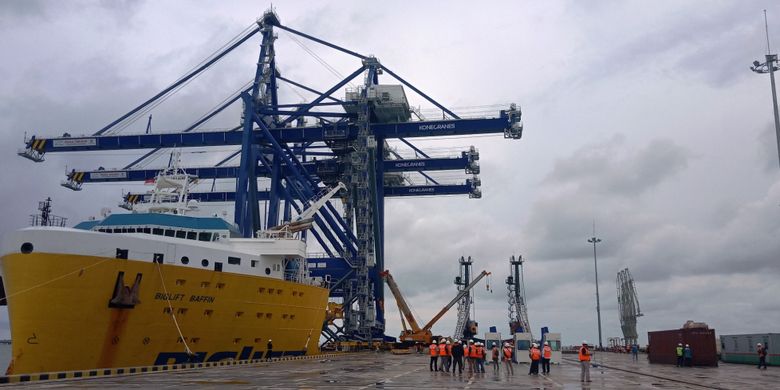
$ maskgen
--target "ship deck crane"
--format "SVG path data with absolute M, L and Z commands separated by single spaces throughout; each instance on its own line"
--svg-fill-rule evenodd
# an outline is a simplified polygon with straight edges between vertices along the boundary
M 401 318 L 403 330 L 399 338 L 401 342 L 421 342 L 427 344 L 431 342 L 433 336 L 431 330 L 432 326 L 453 306 L 486 276 L 490 275 L 490 272 L 483 271 L 467 286 L 463 289 L 428 322 L 421 329 L 418 323 L 394 279 L 388 270 L 386 270 L 380 274 L 385 280 L 396 300 L 399 310 L 402 314 Z M 410 327 L 405 326 L 407 321 Z

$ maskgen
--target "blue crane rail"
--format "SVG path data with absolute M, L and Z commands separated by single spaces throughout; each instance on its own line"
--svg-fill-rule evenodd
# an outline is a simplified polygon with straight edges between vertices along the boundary
M 384 160 L 384 172 L 391 172 L 462 170 L 468 173 L 478 173 L 476 166 L 467 152 L 462 152 L 461 157 L 430 158 L 416 159 Z M 80 183 L 126 182 L 139 181 L 147 181 L 155 179 L 159 174 L 159 169 L 133 169 L 111 170 L 99 169 L 90 171 L 73 171 L 67 174 L 68 180 Z M 240 167 L 236 166 L 229 166 L 225 167 L 196 167 L 183 169 L 187 174 L 195 176 L 200 179 L 222 179 L 237 178 Z M 325 159 L 305 162 L 301 163 L 308 171 L 314 174 L 336 174 L 339 170 L 339 163 L 334 159 Z M 270 177 L 272 172 L 264 166 L 260 164 L 256 169 L 256 175 L 260 177 Z
M 384 186 L 384 197 L 430 196 L 453 195 L 468 195 L 472 196 L 479 185 L 474 181 L 467 178 L 466 183 L 457 184 L 420 185 L 408 186 Z M 188 199 L 194 200 L 205 203 L 216 202 L 234 202 L 237 194 L 233 191 L 216 191 L 214 192 L 192 192 L 188 194 Z M 124 204 L 134 204 L 147 201 L 149 200 L 150 195 L 145 193 L 128 193 L 124 195 Z M 262 201 L 270 199 L 270 191 L 257 191 L 257 200 Z
M 83 151 L 199 147 L 234 145 L 242 145 L 242 131 L 215 131 L 213 132 L 197 132 L 73 137 L 39 138 L 34 136 L 25 143 L 25 149 L 19 155 L 37 161 L 43 161 L 43 154 L 54 152 L 76 152 Z M 498 118 L 446 120 L 372 124 L 371 128 L 378 138 L 410 138 L 503 133 L 506 138 L 520 138 L 522 134 L 521 127 L 512 121 L 506 111 L 501 111 Z M 297 143 L 348 140 L 356 140 L 358 133 L 358 126 L 346 123 L 335 123 L 321 126 L 269 129 L 270 133 L 278 143 Z M 263 141 L 266 137 L 263 132 L 256 129 L 254 133 L 257 141 Z

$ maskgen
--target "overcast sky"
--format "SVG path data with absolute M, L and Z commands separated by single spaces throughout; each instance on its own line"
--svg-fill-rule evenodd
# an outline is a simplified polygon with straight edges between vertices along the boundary
M 499 137 L 470 137 L 414 142 L 434 155 L 450 155 L 473 145 L 481 151 L 482 200 L 459 197 L 388 199 L 386 213 L 386 264 L 424 324 L 453 296 L 458 257 L 473 256 L 476 270 L 492 271 L 491 294 L 482 284 L 476 291 L 476 318 L 485 332 L 491 324 L 508 333 L 505 279 L 512 254 L 524 256 L 530 321 L 536 335 L 542 325 L 563 333 L 564 343 L 597 342 L 593 248 L 588 242 L 595 220 L 599 244 L 599 272 L 604 338 L 621 336 L 615 288 L 616 273 L 627 266 L 633 273 L 643 314 L 638 327 L 643 343 L 648 330 L 679 328 L 687 319 L 706 322 L 720 333 L 776 332 L 780 305 L 780 179 L 768 76 L 753 74 L 747 67 L 766 53 L 762 8 L 768 8 L 771 40 L 780 48 L 780 4 L 769 1 L 644 1 L 446 2 L 275 2 L 281 23 L 363 53 L 376 55 L 381 62 L 447 106 L 470 112 L 466 107 L 487 106 L 492 116 L 513 101 L 523 108 L 525 131 L 521 141 Z M 39 199 L 52 196 L 56 213 L 75 223 L 119 202 L 123 190 L 144 188 L 125 184 L 87 186 L 79 194 L 59 186 L 66 170 L 124 166 L 139 154 L 134 152 L 46 155 L 47 162 L 37 164 L 15 156 L 26 135 L 90 134 L 160 90 L 255 21 L 270 4 L 261 2 L 25 1 L 0 1 L 0 163 L 0 202 L 4 221 L 0 234 L 25 226 Z M 259 39 L 245 45 L 154 111 L 153 131 L 183 129 L 254 75 Z M 282 31 L 278 31 L 277 63 L 284 75 L 323 90 L 340 81 Z M 355 59 L 306 41 L 306 46 L 345 76 L 361 66 Z M 232 150 L 226 146 L 211 154 L 185 153 L 184 161 L 196 166 L 218 161 Z M 387 333 L 396 337 L 400 330 L 397 308 L 387 292 Z M 205 128 L 229 127 L 240 123 L 236 107 L 208 123 Z M 453 310 L 434 326 L 434 333 L 452 334 L 456 317 Z M 293 103 L 311 95 L 282 86 L 282 99 Z M 428 110 L 431 106 L 407 90 L 411 104 Z M 123 132 L 143 132 L 144 117 Z M 465 174 L 447 174 L 440 177 L 457 183 Z M 0 337 L 8 337 L 7 318 L 0 329 Z

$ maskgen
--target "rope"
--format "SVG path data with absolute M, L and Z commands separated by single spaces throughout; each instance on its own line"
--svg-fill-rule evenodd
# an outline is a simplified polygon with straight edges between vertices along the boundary
M 189 355 L 194 355 L 188 345 L 177 320 L 171 304 L 169 299 L 169 295 L 165 286 L 164 279 L 159 262 L 155 262 L 157 269 L 161 279 L 161 283 L 164 291 L 166 300 L 173 320 L 180 337 L 183 343 L 185 348 L 185 352 Z

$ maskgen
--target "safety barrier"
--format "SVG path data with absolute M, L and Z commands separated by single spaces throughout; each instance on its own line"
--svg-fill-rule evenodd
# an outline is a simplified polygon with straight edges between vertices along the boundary
M 72 371 L 42 373 L 24 374 L 4 376 L 0 376 L 0 384 L 10 384 L 41 381 L 84 379 L 102 377 L 132 375 L 196 369 L 227 366 L 250 365 L 268 362 L 277 362 L 325 358 L 341 356 L 347 354 L 346 352 L 324 354 L 292 356 L 271 358 L 270 361 L 265 359 L 230 360 L 214 362 L 188 363 L 168 365 L 146 366 L 117 368 L 95 369 Z

